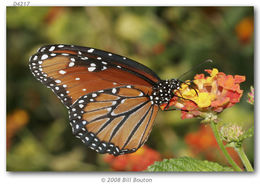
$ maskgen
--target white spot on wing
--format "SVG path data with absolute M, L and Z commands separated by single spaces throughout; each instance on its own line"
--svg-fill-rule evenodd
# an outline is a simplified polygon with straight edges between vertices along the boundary
M 90 72 L 94 71 L 96 68 L 94 67 L 89 67 L 88 70 Z
M 91 53 L 95 50 L 92 48 L 87 51 L 90 53 Z
M 116 101 L 114 101 L 113 100 L 112 105 L 114 105 L 118 102 Z
M 59 73 L 61 74 L 65 74 L 67 72 L 63 70 L 60 70 Z
M 89 58 L 87 57 L 81 57 L 82 60 L 87 60 Z
M 116 92 L 116 88 L 113 88 L 112 91 L 113 94 L 117 93 Z
M 44 60 L 48 58 L 48 56 L 49 55 L 45 54 L 43 55 L 42 55 L 41 59 Z
M 70 62 L 69 65 L 69 67 L 72 67 L 76 64 L 74 62 Z
M 55 48 L 55 46 L 51 46 L 49 50 L 49 51 L 53 51 Z
M 77 103 L 83 103 L 84 101 L 85 100 L 81 100 Z
M 79 107 L 82 108 L 85 106 L 82 104 L 80 104 Z

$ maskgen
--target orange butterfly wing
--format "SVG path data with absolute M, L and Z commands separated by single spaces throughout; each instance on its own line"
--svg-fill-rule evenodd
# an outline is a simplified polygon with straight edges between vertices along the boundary
M 154 120 L 158 111 L 158 106 L 154 104 L 150 99 L 153 85 L 160 80 L 156 74 L 146 67 L 134 61 L 118 55 L 91 48 L 65 45 L 49 45 L 40 48 L 36 54 L 31 57 L 29 66 L 34 76 L 54 92 L 62 102 L 66 105 L 69 110 L 70 123 L 73 133 L 85 143 L 86 145 L 100 153 L 108 153 L 116 155 L 134 152 L 144 144 L 148 137 L 152 128 Z

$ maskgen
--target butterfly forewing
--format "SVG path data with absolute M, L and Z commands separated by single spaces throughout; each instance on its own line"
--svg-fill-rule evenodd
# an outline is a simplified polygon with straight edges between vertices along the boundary
M 69 106 L 79 98 L 79 97 L 88 93 L 129 84 L 147 87 L 151 87 L 151 83 L 158 81 L 157 77 L 152 76 L 153 72 L 149 69 L 145 67 L 150 74 L 144 71 L 141 74 L 141 71 L 144 67 L 140 64 L 131 60 L 122 58 L 120 62 L 115 60 L 121 58 L 117 55 L 95 49 L 79 47 L 73 47 L 66 45 L 51 45 L 40 48 L 38 53 L 32 56 L 30 63 L 30 67 L 36 78 L 53 90 L 65 105 Z M 138 64 L 137 68 L 133 68 L 134 64 Z M 102 57 L 98 56 L 97 53 L 101 53 Z M 128 61 L 131 66 L 126 66 Z

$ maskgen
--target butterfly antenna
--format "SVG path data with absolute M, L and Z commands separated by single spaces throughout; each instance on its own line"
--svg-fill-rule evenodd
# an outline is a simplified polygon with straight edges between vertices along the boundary
M 206 63 L 213 63 L 213 60 L 209 59 L 206 60 L 198 65 L 199 66 L 193 67 L 187 71 L 177 78 L 178 79 L 179 79 L 189 73 L 195 69 L 196 69 Z

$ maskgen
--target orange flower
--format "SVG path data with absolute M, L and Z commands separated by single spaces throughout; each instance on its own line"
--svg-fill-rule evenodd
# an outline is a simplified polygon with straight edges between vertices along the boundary
M 247 18 L 243 18 L 237 25 L 235 29 L 237 36 L 240 41 L 240 42 L 245 44 L 248 43 L 253 35 L 254 29 L 254 21 L 252 17 L 245 17 Z
M 214 147 L 218 147 L 217 141 L 216 141 L 213 133 L 210 127 L 208 127 L 205 125 L 201 125 L 200 130 L 195 132 L 189 133 L 185 136 L 185 141 L 192 149 L 196 149 L 196 151 L 204 151 L 208 149 L 209 148 Z
M 195 76 L 193 82 L 197 88 L 191 88 L 189 81 L 186 81 L 186 83 L 183 83 L 181 89 L 175 92 L 177 96 L 173 98 L 170 102 L 169 106 L 174 106 L 181 109 L 186 111 L 182 111 L 182 119 L 195 117 L 198 116 L 202 116 L 203 113 L 216 112 L 216 113 L 221 112 L 226 108 L 232 107 L 235 104 L 239 102 L 243 92 L 240 88 L 240 83 L 245 82 L 245 76 L 236 75 L 234 76 L 225 74 L 222 72 L 220 72 L 215 68 L 211 70 L 207 69 L 205 71 L 210 75 L 205 77 L 205 74 L 199 74 Z M 163 111 L 167 104 L 162 104 L 161 108 Z
M 124 155 L 116 156 L 116 157 L 108 154 L 104 155 L 103 160 L 110 165 L 110 166 L 113 170 L 120 171 L 142 171 L 146 170 L 148 166 L 152 164 L 156 161 L 162 160 L 161 159 L 160 154 L 156 151 L 144 145 L 144 146 L 134 153 Z
M 16 109 L 12 114 L 8 114 L 7 117 L 7 147 L 9 147 L 11 143 L 11 138 L 22 128 L 28 123 L 29 117 L 28 113 L 24 110 L 20 109 Z

